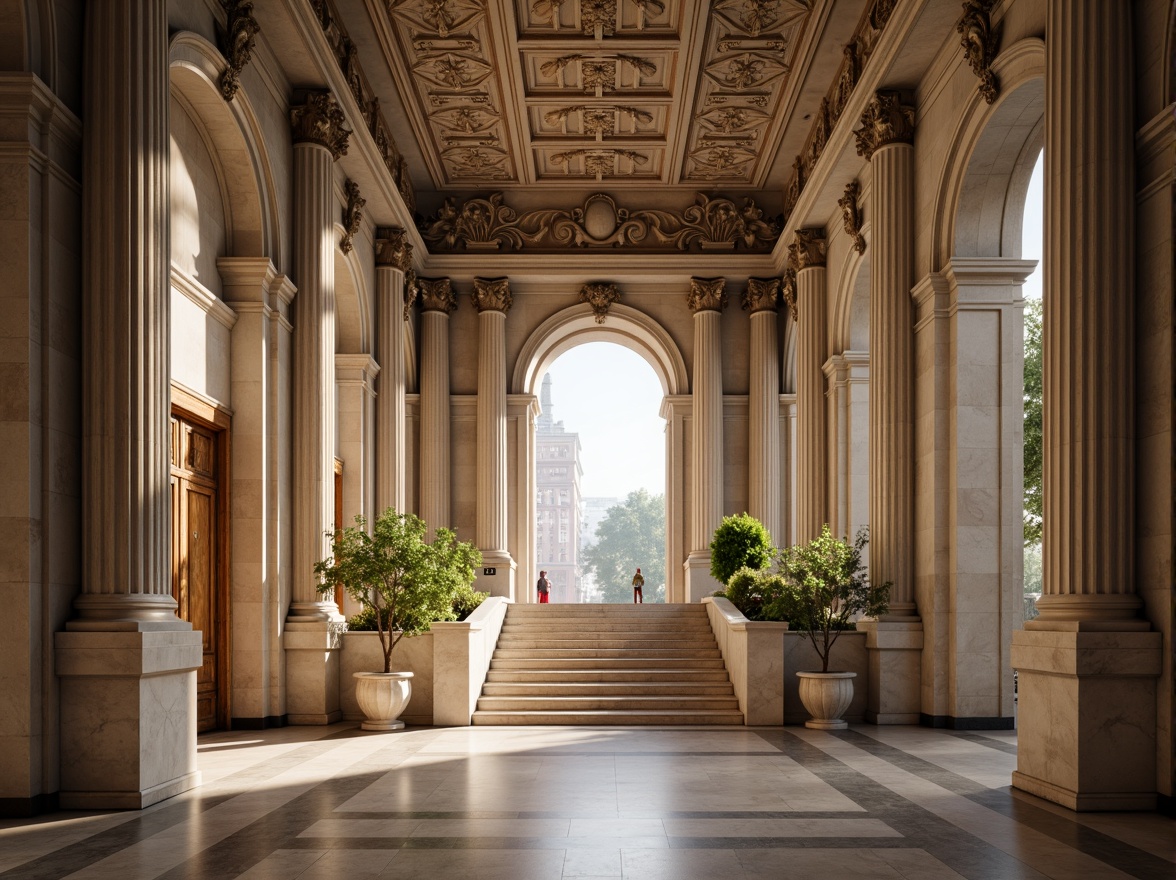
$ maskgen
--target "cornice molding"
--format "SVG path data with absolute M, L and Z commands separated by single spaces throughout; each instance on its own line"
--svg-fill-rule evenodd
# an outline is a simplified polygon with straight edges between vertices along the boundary
M 696 314 L 705 311 L 716 311 L 720 312 L 727 306 L 727 295 L 725 291 L 725 277 L 705 278 L 691 277 L 687 299 L 690 310 Z
M 351 131 L 344 126 L 345 115 L 329 91 L 312 91 L 307 93 L 304 104 L 292 106 L 290 116 L 294 143 L 315 143 L 328 149 L 336 160 L 347 154 L 348 142 Z

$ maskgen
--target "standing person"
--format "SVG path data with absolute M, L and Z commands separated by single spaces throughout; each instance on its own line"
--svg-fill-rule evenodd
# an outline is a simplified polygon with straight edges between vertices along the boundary
M 547 576 L 546 570 L 541 570 L 537 584 L 538 598 L 538 602 L 542 604 L 549 604 L 549 599 L 551 583 Z
M 632 584 L 634 591 L 634 604 L 643 604 L 643 597 L 642 590 L 644 583 L 644 579 L 641 573 L 641 569 L 638 567 L 632 580 Z

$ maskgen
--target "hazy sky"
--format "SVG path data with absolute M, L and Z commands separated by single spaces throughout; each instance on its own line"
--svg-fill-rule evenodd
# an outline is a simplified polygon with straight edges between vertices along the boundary
M 1043 153 L 1039 157 L 1031 178 L 1027 196 L 1022 239 L 1022 259 L 1038 259 L 1039 264 L 1036 271 L 1026 281 L 1023 288 L 1023 296 L 1027 298 L 1040 298 L 1042 294 L 1042 280 L 1041 267 L 1044 195 L 1043 190 Z

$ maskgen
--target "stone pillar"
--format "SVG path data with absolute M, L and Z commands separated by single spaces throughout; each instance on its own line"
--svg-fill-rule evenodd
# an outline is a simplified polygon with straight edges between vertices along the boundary
M 724 278 L 692 278 L 687 302 L 694 315 L 694 351 L 692 381 L 692 482 L 691 549 L 685 564 L 685 598 L 687 602 L 697 602 L 722 587 L 710 574 L 710 541 L 723 516 L 723 410 L 721 364 L 721 312 L 727 303 Z
M 1135 579 L 1135 531 L 1134 210 L 1132 15 L 1130 5 L 1088 0 L 1051 0 L 1047 5 L 1046 53 L 1044 318 L 1043 515 L 1044 596 L 1037 603 L 1041 615 L 1013 636 L 1012 665 L 1019 670 L 1019 754 L 1012 785 L 1077 810 L 1151 809 L 1156 803 L 1156 679 L 1161 670 L 1162 637 L 1143 619 Z
M 831 483 L 831 506 L 829 514 L 834 534 L 853 536 L 863 526 L 868 525 L 869 509 L 869 450 L 868 435 L 869 413 L 869 365 L 867 352 L 847 350 L 828 359 L 824 366 L 827 388 L 827 406 L 829 431 L 827 467 Z
M 168 29 L 165 4 L 148 0 L 109 0 L 87 10 L 84 61 L 88 134 L 83 143 L 84 280 L 83 285 L 83 559 L 81 594 L 73 604 L 76 615 L 56 637 L 56 672 L 60 679 L 60 806 L 71 809 L 140 808 L 196 786 L 196 670 L 202 663 L 201 634 L 177 618 L 172 592 L 170 532 L 169 129 Z
M 514 599 L 516 564 L 508 550 L 506 433 L 507 387 L 505 328 L 506 315 L 513 303 L 508 278 L 486 279 L 476 278 L 471 299 L 479 314 L 477 422 L 477 492 L 476 542 L 483 556 L 483 568 L 477 579 L 477 588 L 491 594 Z
M 780 434 L 779 401 L 780 367 L 777 338 L 777 307 L 780 285 L 779 279 L 750 278 L 742 302 L 743 309 L 750 311 L 749 397 L 748 427 L 749 447 L 749 479 L 748 512 L 764 524 L 775 543 L 782 544 L 784 540 L 780 514 Z
M 298 439 L 293 445 L 292 597 L 285 634 L 288 720 L 297 724 L 327 724 L 339 719 L 338 672 L 339 626 L 343 619 L 331 595 L 318 595 L 314 564 L 330 555 L 330 532 L 334 527 L 334 469 L 336 434 L 334 253 L 337 244 L 333 232 L 337 211 L 333 182 L 333 162 L 345 153 L 350 132 L 343 127 L 344 115 L 329 92 L 314 92 L 290 111 L 294 142 L 293 261 L 298 292 L 294 312 L 293 436 Z
M 871 164 L 873 183 L 871 201 L 873 234 L 871 268 L 870 337 L 870 576 L 872 583 L 892 583 L 890 611 L 882 620 L 858 624 L 867 634 L 871 686 L 866 718 L 877 723 L 917 723 L 920 719 L 920 655 L 924 638 L 915 603 L 913 559 L 914 499 L 912 287 L 914 250 L 914 109 L 903 105 L 895 92 L 878 92 L 862 116 L 862 128 L 855 132 L 858 150 Z
M 377 383 L 382 372 L 380 366 L 369 354 L 336 354 L 335 367 L 338 409 L 338 457 L 343 463 L 343 525 L 354 525 L 356 515 L 362 515 L 370 524 L 376 517 L 376 425 Z M 354 613 L 357 609 L 348 609 L 347 614 Z
M 450 512 L 450 446 L 449 315 L 458 305 L 448 277 L 435 279 L 418 278 L 421 313 L 420 413 L 420 443 L 419 514 L 428 526 L 430 536 L 438 527 L 451 527 Z
M 827 469 L 825 380 L 823 375 L 827 346 L 826 240 L 822 228 L 798 229 L 789 252 L 796 274 L 797 359 L 796 364 L 798 482 L 796 537 L 797 543 L 805 543 L 819 536 L 823 527 L 830 519 L 827 507 L 828 490 L 826 477 Z
M 376 238 L 377 323 L 377 359 L 381 369 L 377 384 L 376 411 L 376 485 L 375 508 L 377 515 L 390 507 L 401 513 L 406 512 L 406 457 L 407 443 L 405 354 L 406 294 L 406 275 L 412 267 L 412 247 L 403 228 L 378 228 Z

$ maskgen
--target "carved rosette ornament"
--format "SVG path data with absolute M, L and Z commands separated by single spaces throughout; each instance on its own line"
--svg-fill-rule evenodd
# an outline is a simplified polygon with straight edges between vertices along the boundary
M 860 187 L 857 181 L 853 180 L 847 184 L 843 196 L 838 202 L 842 211 L 844 231 L 853 239 L 853 247 L 860 254 L 864 254 L 867 246 L 864 237 L 861 233 L 862 219 L 858 199 Z
M 742 309 L 753 314 L 763 311 L 776 311 L 781 283 L 779 278 L 748 278 L 747 288 L 742 297 Z
M 692 277 L 690 281 L 690 289 L 688 295 L 688 304 L 691 311 L 695 313 L 703 311 L 720 311 L 727 306 L 727 296 L 725 290 L 725 278 L 704 278 Z
M 791 266 L 798 271 L 813 267 L 822 267 L 826 266 L 827 244 L 823 228 L 810 227 L 796 230 L 794 239 L 789 248 Z
M 457 300 L 451 284 L 451 279 L 447 277 L 439 278 L 422 278 L 417 279 L 416 287 L 419 292 L 420 307 L 422 311 L 436 311 L 450 313 L 457 309 Z
M 990 14 L 995 0 L 964 0 L 963 13 L 956 28 L 961 37 L 961 42 L 967 62 L 980 81 L 978 89 L 987 104 L 993 104 L 999 93 L 999 83 L 991 68 L 999 50 L 1003 23 L 992 24 Z
M 404 229 L 399 227 L 382 227 L 377 229 L 375 245 L 375 261 L 377 266 L 390 266 L 406 273 L 411 270 L 413 248 Z
M 898 93 L 893 91 L 878 91 L 864 112 L 861 118 L 861 128 L 854 132 L 857 143 L 857 153 L 869 160 L 877 149 L 889 144 L 913 142 L 915 121 L 915 112 L 913 108 L 903 104 Z
M 336 160 L 347 153 L 350 130 L 344 127 L 345 115 L 328 90 L 308 93 L 305 104 L 291 108 L 290 117 L 293 130 L 293 139 L 295 143 L 315 143 L 327 148 Z
M 347 196 L 347 204 L 343 211 L 342 222 L 345 230 L 340 242 L 340 249 L 345 255 L 353 250 L 353 238 L 360 230 L 362 223 L 362 210 L 367 201 L 361 197 L 359 185 L 355 181 L 348 179 L 345 184 L 345 192 Z
M 508 278 L 501 277 L 491 279 L 475 278 L 471 300 L 479 313 L 486 311 L 497 311 L 505 313 L 511 308 L 513 301 Z
M 228 66 L 220 78 L 219 84 L 222 97 L 227 101 L 232 101 L 239 90 L 239 76 L 244 67 L 249 63 L 257 34 L 260 32 L 260 27 L 253 15 L 253 3 L 242 0 L 221 0 L 227 15 L 227 27 L 224 41 L 223 50 Z
M 604 323 L 611 304 L 618 301 L 621 295 L 618 287 L 615 283 L 593 282 L 584 285 L 580 292 L 580 301 L 590 305 L 595 315 L 595 322 L 599 324 Z
M 796 272 L 792 267 L 786 267 L 781 278 L 781 292 L 784 300 L 788 306 L 792 319 L 794 323 L 798 321 L 797 291 Z
M 580 22 L 582 31 L 585 35 L 599 37 L 615 34 L 617 14 L 617 0 L 580 0 Z

